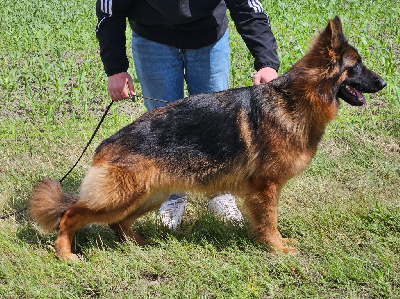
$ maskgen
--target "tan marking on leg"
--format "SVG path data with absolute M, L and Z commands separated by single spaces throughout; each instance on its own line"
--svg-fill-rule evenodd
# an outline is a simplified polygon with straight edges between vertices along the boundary
M 270 247 L 269 249 L 273 252 L 282 252 L 290 254 L 295 254 L 295 250 L 291 246 L 285 245 L 286 241 L 285 242 L 277 228 L 278 206 L 278 197 L 280 192 L 281 186 L 269 181 L 261 191 L 253 192 L 250 196 L 246 198 L 247 204 L 253 220 L 253 228 L 258 237 L 259 242 L 265 243 Z

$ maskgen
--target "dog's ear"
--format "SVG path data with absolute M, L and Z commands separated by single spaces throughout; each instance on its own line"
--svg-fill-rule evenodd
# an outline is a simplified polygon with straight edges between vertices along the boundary
M 328 25 L 325 30 L 325 34 L 326 34 L 330 37 L 331 43 L 331 48 L 334 50 L 338 49 L 342 43 L 346 40 L 343 33 L 342 28 L 342 24 L 340 18 L 336 15 L 335 18 L 330 20 Z

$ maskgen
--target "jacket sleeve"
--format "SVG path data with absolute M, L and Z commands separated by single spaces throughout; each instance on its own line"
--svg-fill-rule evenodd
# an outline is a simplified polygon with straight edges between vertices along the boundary
M 132 1 L 130 0 L 97 0 L 96 7 L 96 13 L 98 20 L 96 31 L 96 35 L 98 39 L 100 47 L 100 54 L 107 77 L 118 73 L 127 71 L 129 67 L 129 63 L 126 54 L 126 39 L 125 35 L 126 27 L 126 12 L 128 11 Z
M 237 30 L 245 42 L 252 55 L 255 59 L 254 66 L 257 71 L 264 67 L 271 67 L 278 71 L 280 64 L 277 52 L 277 46 L 275 38 L 270 27 L 269 17 L 263 10 L 262 4 L 260 0 L 226 0 L 226 5 L 230 12 L 231 17 L 235 24 Z

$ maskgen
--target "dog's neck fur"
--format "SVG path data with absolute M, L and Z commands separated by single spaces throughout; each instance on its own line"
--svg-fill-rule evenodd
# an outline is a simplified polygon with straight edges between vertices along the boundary
M 295 142 L 299 144 L 301 147 L 310 149 L 314 151 L 322 137 L 326 125 L 336 116 L 339 102 L 320 98 L 320 92 L 321 84 L 309 78 L 311 76 L 306 69 L 294 72 L 291 68 L 289 71 L 272 82 L 270 84 L 275 91 L 283 94 L 285 103 L 281 103 L 276 106 L 289 107 L 289 109 L 282 109 L 281 120 L 278 120 L 282 126 L 287 127 L 294 133 Z M 329 91 L 327 98 L 334 98 L 333 93 L 336 91 Z M 305 95 L 301 97 L 296 96 L 300 94 Z
M 332 81 L 336 83 L 338 74 L 336 70 L 337 65 L 335 59 L 336 55 L 335 51 L 347 43 L 340 27 L 332 21 L 320 34 L 315 41 L 313 46 L 306 55 L 284 74 L 269 84 L 277 92 L 283 95 L 288 101 L 282 105 L 286 105 L 289 109 L 281 123 L 291 127 L 298 136 L 298 143 L 307 148 L 315 149 L 321 139 L 327 124 L 336 117 L 340 103 L 337 98 L 337 93 L 340 85 L 332 84 Z

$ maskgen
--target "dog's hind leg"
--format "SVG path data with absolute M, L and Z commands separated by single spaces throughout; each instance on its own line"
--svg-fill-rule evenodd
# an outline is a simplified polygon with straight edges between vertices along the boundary
M 72 240 L 76 230 L 85 225 L 89 223 L 94 221 L 96 218 L 93 212 L 80 207 L 72 207 L 66 211 L 61 219 L 57 237 L 55 244 L 56 246 L 56 253 L 61 259 L 68 260 L 78 260 L 78 257 L 72 253 L 71 248 Z
M 138 201 L 142 200 L 144 191 L 135 184 L 132 180 L 129 172 L 118 169 L 111 171 L 105 167 L 94 166 L 89 171 L 82 183 L 79 194 L 79 198 L 63 215 L 60 222 L 56 244 L 56 249 L 57 255 L 63 259 L 78 259 L 71 251 L 71 247 L 72 239 L 77 229 L 89 223 L 93 223 L 108 224 L 118 222 L 136 211 L 140 205 Z
M 274 252 L 282 252 L 290 254 L 296 254 L 295 249 L 288 245 L 287 246 L 288 240 L 283 238 L 277 228 L 278 206 L 278 199 L 281 188 L 282 185 L 270 181 L 261 185 L 252 185 L 252 192 L 246 197 L 247 205 L 251 214 L 253 222 L 253 228 L 258 237 L 259 241 L 268 245 L 269 249 Z
M 56 250 L 58 255 L 64 259 L 76 259 L 77 257 L 71 251 L 71 245 L 73 236 L 77 229 L 89 223 L 112 224 L 111 226 L 120 238 L 126 236 L 133 239 L 139 244 L 144 243 L 144 240 L 134 233 L 131 228 L 132 223 L 140 216 L 160 205 L 159 197 L 149 197 L 149 189 L 146 184 L 146 177 L 137 175 L 138 171 L 134 172 L 125 168 L 106 164 L 104 165 L 94 165 L 89 171 L 82 183 L 79 194 L 79 199 L 65 213 L 61 219 L 56 244 Z
M 148 243 L 146 239 L 133 232 L 132 227 L 133 222 L 140 217 L 145 214 L 151 211 L 158 209 L 163 201 L 168 197 L 168 192 L 161 192 L 151 196 L 146 196 L 146 199 L 141 201 L 142 203 L 135 211 L 116 223 L 113 223 L 109 225 L 111 229 L 115 232 L 118 241 L 126 241 L 127 238 L 129 238 L 136 242 L 139 245 L 144 245 Z
M 118 223 L 109 224 L 109 226 L 114 232 L 116 234 L 117 240 L 122 242 L 127 240 L 127 238 L 131 239 L 132 240 L 138 244 L 139 246 L 147 244 L 147 240 L 137 234 L 133 232 L 132 227 L 133 222 L 138 218 L 141 217 L 136 215 L 129 216 L 122 220 L 123 221 L 116 222 Z
M 145 240 L 133 232 L 131 228 L 132 222 L 144 213 L 135 214 L 131 217 L 121 218 L 124 212 L 123 207 L 117 207 L 116 209 L 108 211 L 100 210 L 92 210 L 86 207 L 84 207 L 78 202 L 65 212 L 65 213 L 61 219 L 56 242 L 56 252 L 59 257 L 63 259 L 77 260 L 79 258 L 74 254 L 72 253 L 71 248 L 72 240 L 75 233 L 78 229 L 89 223 L 102 223 L 107 224 L 122 218 L 122 219 L 122 220 L 110 225 L 111 228 L 116 232 L 118 237 L 129 237 L 135 240 L 140 245 L 144 244 Z

